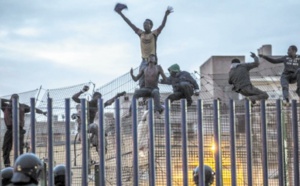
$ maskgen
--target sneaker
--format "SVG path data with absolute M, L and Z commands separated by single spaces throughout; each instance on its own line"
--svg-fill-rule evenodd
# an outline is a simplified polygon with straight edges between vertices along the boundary
M 285 98 L 284 102 L 283 103 L 284 106 L 290 106 L 289 98 Z
M 161 110 L 158 112 L 161 114 L 164 112 L 165 108 L 165 106 L 163 105 L 161 105 Z
M 146 157 L 146 155 L 144 151 L 145 150 L 139 150 L 139 157 L 143 157 L 142 158 Z
M 155 118 L 157 119 L 161 119 L 161 115 L 159 111 L 156 111 L 155 114 Z

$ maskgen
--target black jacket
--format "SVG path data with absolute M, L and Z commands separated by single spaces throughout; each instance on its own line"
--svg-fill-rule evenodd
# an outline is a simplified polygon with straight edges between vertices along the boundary
M 229 78 L 228 83 L 233 85 L 233 86 L 232 90 L 238 92 L 243 88 L 251 84 L 249 72 L 250 70 L 259 66 L 259 62 L 257 58 L 255 61 L 255 62 L 250 63 L 238 64 L 232 66 L 229 73 Z

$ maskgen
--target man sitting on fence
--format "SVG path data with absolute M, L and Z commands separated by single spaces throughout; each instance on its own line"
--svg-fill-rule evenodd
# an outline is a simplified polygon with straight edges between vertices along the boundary
M 168 68 L 170 75 L 167 79 L 167 81 L 165 81 L 161 80 L 159 83 L 172 85 L 173 89 L 173 93 L 166 98 L 170 99 L 171 103 L 176 100 L 185 99 L 187 100 L 187 106 L 191 106 L 192 102 L 192 96 L 193 94 L 197 96 L 199 96 L 199 86 L 194 78 L 188 72 L 180 70 L 180 66 L 178 64 L 174 64 Z
M 12 104 L 12 100 L 14 99 L 18 100 L 19 98 L 18 94 L 13 94 L 10 100 L 5 99 L 1 99 L 1 110 L 3 111 L 4 115 L 4 121 L 7 128 L 7 130 L 4 136 L 3 147 L 2 145 L 3 155 L 3 159 L 5 167 L 10 167 L 10 153 L 12 149 L 13 137 L 13 117 Z M 25 113 L 29 113 L 31 111 L 29 106 L 25 104 L 20 103 L 19 106 L 19 124 L 18 122 L 19 128 L 19 140 L 20 154 L 23 154 L 24 145 L 25 145 L 24 141 L 24 137 L 26 132 L 26 130 L 24 130 L 25 120 Z M 46 113 L 39 109 L 35 109 L 37 113 L 46 115 Z
M 135 98 L 137 99 L 141 97 L 153 97 L 154 101 L 154 110 L 157 118 L 160 118 L 160 114 L 163 112 L 164 108 L 161 106 L 160 101 L 160 95 L 158 85 L 159 76 L 161 75 L 164 80 L 167 81 L 167 79 L 161 66 L 156 64 L 156 56 L 152 54 L 151 54 L 148 61 L 148 65 L 146 68 L 139 72 L 139 73 L 136 77 L 133 73 L 133 69 L 131 68 L 130 72 L 131 76 L 134 81 L 138 81 L 144 74 L 145 87 L 139 89 L 134 92 L 133 99 Z M 127 117 L 131 116 L 131 107 L 130 107 L 128 116 Z
M 274 64 L 284 63 L 284 69 L 282 73 L 280 81 L 282 88 L 282 92 L 284 100 L 286 105 L 289 105 L 289 84 L 296 83 L 297 83 L 297 87 L 296 92 L 299 98 L 300 98 L 300 56 L 297 55 L 297 47 L 293 45 L 288 48 L 287 56 L 286 56 L 276 59 L 266 56 L 262 54 L 259 54 L 259 57 L 263 58 L 267 61 Z
M 229 84 L 233 85 L 233 86 L 232 90 L 245 96 L 250 100 L 252 104 L 255 104 L 256 100 L 267 99 L 268 99 L 268 94 L 265 92 L 253 86 L 250 80 L 249 70 L 250 72 L 250 70 L 259 66 L 259 60 L 257 56 L 253 53 L 251 51 L 251 57 L 254 58 L 254 62 L 241 64 L 239 59 L 233 59 L 232 61 L 231 68 L 229 74 L 229 81 L 228 79 Z

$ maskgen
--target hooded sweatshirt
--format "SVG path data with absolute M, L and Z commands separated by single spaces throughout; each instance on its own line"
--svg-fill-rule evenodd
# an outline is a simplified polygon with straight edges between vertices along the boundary
M 170 75 L 167 79 L 169 80 L 167 82 L 163 82 L 164 84 L 168 84 L 172 85 L 173 89 L 173 91 L 178 91 L 176 87 L 181 82 L 186 82 L 190 83 L 194 90 L 197 89 L 199 89 L 199 86 L 196 81 L 190 74 L 191 73 L 185 72 L 187 71 L 182 71 L 180 70 L 180 66 L 177 64 L 172 64 L 168 69 L 170 73 L 174 72 L 176 73 L 175 77 L 171 76 Z

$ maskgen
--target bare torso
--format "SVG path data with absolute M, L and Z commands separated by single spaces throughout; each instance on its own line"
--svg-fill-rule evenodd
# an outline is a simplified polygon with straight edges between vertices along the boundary
M 158 86 L 158 80 L 160 73 L 159 66 L 156 65 L 152 66 L 151 65 L 147 66 L 144 70 L 145 83 L 145 87 L 152 88 L 157 88 Z

